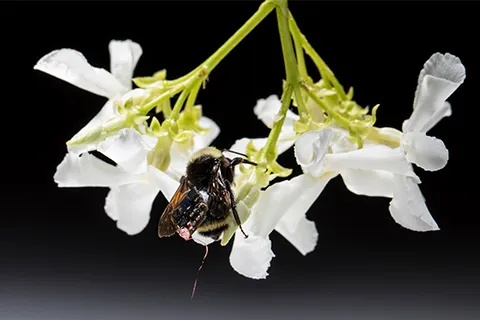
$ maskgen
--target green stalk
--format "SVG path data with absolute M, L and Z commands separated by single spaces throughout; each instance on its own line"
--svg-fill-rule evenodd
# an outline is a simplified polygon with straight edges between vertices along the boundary
M 269 161 L 274 161 L 276 154 L 276 145 L 288 111 L 293 93 L 300 93 L 300 80 L 297 68 L 297 64 L 288 21 L 288 5 L 287 0 L 278 0 L 277 3 L 276 12 L 279 32 L 286 74 L 286 88 L 282 95 L 282 103 L 281 108 L 278 113 L 276 119 L 267 139 L 266 146 L 261 150 L 260 158 Z M 306 108 L 301 99 L 301 94 L 296 95 L 296 99 L 300 101 L 298 104 L 299 113 L 301 117 L 307 114 Z
M 187 101 L 185 105 L 185 110 L 191 110 L 193 107 L 197 98 L 199 90 L 202 85 L 202 81 L 200 79 L 198 82 L 193 85 L 192 89 L 188 97 Z
M 293 90 L 292 86 L 288 85 L 282 95 L 282 104 L 277 116 L 277 120 L 275 121 L 267 139 L 267 141 L 264 147 L 261 151 L 259 158 L 261 159 L 265 159 L 269 162 L 275 160 L 276 154 L 276 144 L 277 142 L 286 117 L 286 114 L 289 108 L 292 94 Z
M 178 117 L 180 113 L 182 107 L 190 92 L 189 87 L 181 92 L 180 96 L 178 97 L 173 109 L 169 116 L 170 119 L 172 119 L 176 120 Z
M 292 29 L 296 29 L 291 33 L 298 33 L 301 37 L 303 46 L 306 52 L 310 57 L 319 70 L 321 74 L 322 79 L 324 79 L 326 87 L 328 88 L 329 84 L 326 82 L 330 81 L 333 85 L 342 100 L 347 100 L 347 96 L 342 86 L 336 78 L 331 70 L 310 44 L 306 38 L 301 32 L 293 17 L 289 20 L 291 21 L 290 25 Z
M 231 51 L 273 10 L 276 6 L 269 0 L 267 0 L 262 3 L 257 11 L 250 19 L 246 21 L 244 25 L 233 35 L 211 56 L 200 65 L 202 67 L 209 73 L 224 59 L 227 54 Z
M 305 59 L 303 46 L 301 36 L 299 31 L 298 28 L 294 28 L 293 29 L 292 24 L 296 24 L 295 23 L 292 16 L 290 12 L 289 17 L 289 27 L 294 43 L 295 51 L 297 59 L 299 76 L 305 79 L 309 78 L 306 66 L 306 62 Z
M 147 113 L 164 99 L 173 97 L 181 91 L 191 87 L 198 78 L 205 78 L 256 26 L 276 7 L 270 0 L 265 0 L 260 6 L 256 13 L 249 18 L 239 30 L 238 30 L 212 55 L 208 58 L 194 70 L 188 74 L 178 79 L 166 82 L 167 85 L 172 87 L 168 91 L 162 94 L 147 104 L 142 107 L 142 112 Z M 175 109 L 171 112 L 175 115 Z

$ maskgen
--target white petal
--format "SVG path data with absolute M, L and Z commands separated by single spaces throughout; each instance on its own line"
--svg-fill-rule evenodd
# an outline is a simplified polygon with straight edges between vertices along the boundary
M 209 130 L 207 134 L 205 135 L 200 135 L 196 134 L 194 137 L 194 150 L 192 151 L 196 151 L 208 146 L 214 141 L 219 134 L 220 133 L 220 129 L 218 125 L 212 120 L 209 118 L 205 117 L 201 117 L 198 124 L 202 127 L 204 128 L 208 128 Z
M 297 163 L 301 165 L 303 170 L 317 177 L 324 173 L 323 168 L 324 164 L 323 161 L 328 151 L 333 133 L 331 128 L 325 128 L 327 129 L 310 131 L 303 133 L 296 141 L 294 150 Z
M 40 59 L 34 67 L 34 69 L 42 71 L 72 84 L 80 88 L 105 97 L 109 98 L 126 93 L 129 90 L 121 84 L 113 75 L 104 69 L 92 67 L 81 53 L 75 50 L 69 49 L 54 50 Z
M 323 172 L 332 171 L 341 171 L 345 169 L 383 170 L 387 171 L 416 177 L 411 166 L 406 159 L 405 154 L 402 148 L 392 149 L 386 146 L 380 145 L 372 145 L 361 149 L 349 152 L 333 154 L 328 154 L 324 157 Z
M 463 83 L 466 76 L 465 69 L 459 58 L 448 53 L 444 55 L 439 53 L 434 53 L 425 64 L 419 76 L 417 89 L 415 94 L 414 105 L 414 110 L 407 124 L 404 129 L 404 132 L 417 131 L 423 131 L 427 127 L 426 123 L 431 121 L 430 118 L 434 116 L 438 111 L 444 107 L 444 103 L 455 90 Z M 432 127 L 431 123 L 428 126 Z
M 283 209 L 285 213 L 278 223 L 276 224 L 275 229 L 278 232 L 292 244 L 301 254 L 305 255 L 313 251 L 316 246 L 318 239 L 318 232 L 314 222 L 307 219 L 306 214 L 309 209 L 320 195 L 329 181 L 337 175 L 336 173 L 330 173 L 318 178 L 313 178 L 309 175 L 303 174 L 290 180 L 291 188 L 291 193 L 294 199 L 290 198 L 291 202 Z M 295 178 L 296 180 L 292 182 Z
M 264 238 L 269 235 L 285 215 L 294 215 L 300 221 L 331 179 L 337 175 L 336 173 L 330 173 L 318 178 L 314 178 L 309 175 L 303 174 L 288 180 L 273 184 L 262 193 L 252 209 L 252 213 L 247 222 L 247 224 L 253 233 Z
M 247 146 L 251 141 L 253 144 L 254 148 L 258 150 L 264 147 L 267 141 L 267 138 L 243 138 L 236 140 L 234 144 L 228 149 L 234 151 L 241 153 L 246 153 L 247 147 Z
M 271 95 L 266 99 L 259 99 L 254 109 L 255 114 L 267 127 L 271 128 L 273 125 L 281 108 L 281 102 L 277 95 Z M 293 111 L 288 110 L 284 124 L 293 129 L 293 122 L 299 119 L 299 116 L 292 112 Z
M 267 127 L 271 128 L 277 119 L 277 115 L 281 107 L 281 102 L 277 95 L 271 95 L 266 99 L 262 99 L 258 100 L 256 105 L 254 108 L 254 112 L 257 116 Z M 277 144 L 277 151 L 279 155 L 288 149 L 294 144 L 296 136 L 294 129 L 294 122 L 298 120 L 299 116 L 290 110 L 288 110 L 279 136 L 279 140 Z
M 134 71 L 138 61 L 142 54 L 142 50 L 141 46 L 137 43 L 130 40 L 120 41 L 116 40 L 112 40 L 109 44 L 110 62 L 110 71 L 122 85 L 130 90 L 132 87 L 132 79 Z
M 423 127 L 418 131 L 426 133 L 431 129 L 445 117 L 448 117 L 452 115 L 452 113 L 451 104 L 447 101 L 445 101 L 442 107 L 437 110 L 436 111 L 424 124 Z M 408 124 L 408 119 L 407 122 Z
M 147 170 L 147 174 L 148 180 L 158 188 L 169 202 L 172 197 L 179 186 L 179 181 L 175 180 L 169 176 L 165 173 L 152 166 L 148 166 Z
M 406 157 L 408 161 L 415 164 L 425 170 L 430 171 L 434 171 L 439 170 L 446 166 L 449 158 L 449 154 L 442 140 L 428 136 L 423 133 L 417 132 L 410 132 L 405 134 L 402 146 L 406 153 Z
M 152 205 L 158 193 L 158 188 L 152 184 L 145 182 L 138 182 L 112 188 L 107 196 L 105 206 L 105 210 L 109 217 L 117 221 L 117 227 L 128 234 L 131 235 L 137 234 L 143 230 L 149 222 Z
M 242 138 L 235 141 L 235 143 L 231 146 L 229 150 L 236 151 L 236 152 L 245 153 L 247 145 L 252 141 L 255 148 L 258 150 L 264 147 L 267 141 L 267 138 Z M 283 140 L 279 139 L 277 142 L 277 156 L 283 153 L 296 143 L 294 139 Z
M 146 146 L 140 133 L 133 129 L 126 128 L 119 131 L 114 137 L 113 141 L 109 142 L 108 145 L 100 144 L 98 150 L 117 163 L 117 165 L 124 169 L 125 171 L 133 173 L 145 173 L 147 169 L 147 153 Z
M 330 147 L 333 153 L 338 153 L 351 151 L 359 149 L 358 148 L 357 144 L 352 143 L 349 139 L 350 135 L 348 131 L 342 128 L 329 127 L 332 131 L 332 135 L 330 143 Z M 368 144 L 367 140 L 364 144 Z M 401 131 L 400 134 L 401 136 Z
M 280 221 L 274 229 L 285 238 L 303 255 L 305 255 L 313 251 L 316 246 L 318 239 L 318 232 L 316 228 L 315 222 L 309 220 L 304 216 L 297 215 L 295 211 L 289 211 Z
M 87 153 L 80 155 L 69 153 L 68 152 L 61 163 L 60 163 L 54 176 L 54 180 L 58 185 L 60 187 L 105 187 L 118 185 L 132 181 L 135 178 L 117 166 L 110 165 L 92 155 Z
M 125 104 L 128 100 L 132 99 L 132 103 L 134 106 L 142 104 L 143 102 L 144 101 L 150 97 L 151 91 L 146 89 L 140 88 L 136 88 L 132 90 L 131 90 L 120 96 L 116 96 L 114 99 L 117 104 L 120 105 L 125 105 Z
M 268 275 L 267 271 L 270 266 L 270 262 L 274 255 L 271 249 L 271 243 L 269 239 L 253 235 L 250 235 L 246 240 L 242 233 L 237 232 L 234 241 L 230 257 L 230 263 L 234 270 L 243 276 L 254 279 L 265 279 Z
M 395 187 L 394 182 L 394 174 L 391 172 L 379 170 L 346 169 L 341 171 L 341 176 L 346 186 L 352 193 L 373 197 L 388 197 L 392 199 Z
M 273 184 L 266 191 L 262 192 L 258 200 L 252 209 L 252 213 L 248 219 L 243 225 L 245 231 L 249 236 L 246 240 L 239 229 L 236 233 L 230 260 L 233 268 L 239 273 L 245 276 L 256 279 L 264 278 L 268 275 L 267 271 L 274 256 L 270 245 L 269 234 L 278 226 L 277 230 L 303 254 L 310 252 L 315 248 L 318 237 L 318 233 L 313 222 L 307 220 L 305 214 L 315 201 L 326 185 L 336 174 L 329 174 L 319 179 L 315 179 L 308 175 L 303 174 L 292 179 Z
M 187 152 L 175 143 L 173 143 L 170 150 L 170 158 L 171 158 L 167 173 L 171 176 L 178 180 L 185 174 L 186 170 L 190 157 L 193 152 L 193 148 Z
M 408 229 L 415 231 L 432 231 L 439 230 L 439 228 L 429 211 L 427 207 L 423 196 L 417 183 L 409 177 L 398 175 L 395 178 L 396 191 L 389 207 L 390 212 L 394 220 L 399 224 Z
M 147 149 L 150 150 L 154 148 L 159 138 L 151 136 L 146 134 L 142 134 L 142 138 L 145 144 Z
M 277 150 L 277 156 L 283 153 L 289 149 L 293 146 L 294 146 L 296 140 L 293 138 L 285 138 L 280 136 L 277 142 L 277 146 L 276 144 Z
M 95 130 L 111 118 L 118 115 L 118 112 L 114 104 L 117 103 L 123 105 L 128 99 L 133 98 L 135 103 L 140 102 L 148 96 L 148 90 L 138 88 L 127 92 L 124 96 L 119 96 L 109 100 L 107 102 L 100 111 L 91 121 L 70 139 L 73 140 L 77 140 L 83 137 L 91 131 Z M 91 143 L 78 145 L 68 145 L 68 151 L 76 153 L 81 153 L 88 151 L 96 150 L 101 141 Z M 108 140 L 113 140 L 112 136 L 105 139 Z M 144 135 L 144 140 L 149 137 L 150 136 Z M 157 138 L 151 137 L 156 142 Z M 148 149 L 151 149 L 150 145 Z M 152 147 L 156 144 L 154 143 Z

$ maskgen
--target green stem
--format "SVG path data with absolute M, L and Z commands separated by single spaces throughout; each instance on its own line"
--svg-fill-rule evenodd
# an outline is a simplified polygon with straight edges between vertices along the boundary
M 276 9 L 276 12 L 280 37 L 285 68 L 286 74 L 286 78 L 287 84 L 294 85 L 299 82 L 299 78 L 297 70 L 297 64 L 294 50 L 292 42 L 292 38 L 289 30 L 288 19 L 287 17 L 288 13 L 287 0 L 278 0 L 278 5 Z
M 305 36 L 303 36 L 303 40 L 305 50 L 319 70 L 323 70 L 326 77 L 325 79 L 330 81 L 333 85 L 342 100 L 347 100 L 347 96 L 342 86 L 334 75 L 332 71 L 314 49 L 307 40 Z
M 300 118 L 303 119 L 308 116 L 308 111 L 304 102 L 304 99 L 301 90 L 301 86 L 299 85 L 297 85 L 293 87 L 293 92 L 297 106 L 298 109 L 300 114 Z
M 322 63 L 318 64 L 319 61 L 314 60 L 312 56 L 312 50 L 315 51 L 311 47 L 306 38 L 301 32 L 291 12 L 289 12 L 289 26 L 294 40 L 300 43 L 302 47 L 314 62 L 318 69 L 320 73 L 321 78 L 324 79 L 324 84 L 327 89 L 331 89 L 331 85 L 328 78 L 326 70 L 323 68 Z M 308 52 L 306 46 L 308 45 L 310 50 Z
M 170 99 L 166 99 L 163 103 L 162 110 L 164 114 L 164 117 L 167 118 L 167 117 L 170 118 L 170 115 L 172 111 L 171 106 Z
M 295 24 L 295 22 L 290 12 L 289 17 L 289 27 L 294 43 L 295 51 L 297 59 L 298 66 L 298 70 L 299 74 L 302 78 L 310 80 L 310 78 L 308 75 L 302 42 L 301 36 L 298 29 L 291 26 Z
M 165 99 L 170 99 L 183 90 L 187 87 L 188 87 L 189 83 L 196 79 L 192 77 L 186 81 L 175 86 L 160 95 L 159 96 L 148 103 L 142 106 L 140 110 L 142 114 L 146 114 L 152 109 L 155 107 Z
M 198 67 L 191 71 L 187 74 L 179 78 L 172 80 L 168 80 L 164 81 L 164 85 L 168 87 L 172 87 L 176 85 L 180 84 L 185 81 L 194 76 L 200 70 L 201 66 L 198 66 Z
M 269 162 L 275 160 L 276 154 L 276 144 L 277 142 L 286 117 L 286 114 L 288 110 L 290 105 L 293 88 L 292 86 L 288 85 L 282 95 L 282 104 L 277 116 L 277 120 L 275 121 L 267 139 L 267 141 L 264 147 L 260 152 L 261 152 L 259 157 L 262 161 L 264 159 Z
M 209 73 L 222 61 L 225 56 L 241 42 L 275 7 L 276 6 L 269 0 L 267 0 L 262 3 L 257 11 L 250 19 L 246 21 L 244 25 L 233 35 L 211 56 L 200 65 L 206 69 L 207 73 Z
M 301 94 L 300 85 L 300 78 L 298 69 L 300 64 L 297 64 L 295 53 L 289 26 L 288 7 L 287 0 L 278 0 L 278 5 L 276 9 L 278 27 L 281 43 L 285 67 L 286 73 L 286 84 L 292 86 L 293 92 L 296 101 L 300 119 L 304 120 L 308 115 L 308 113 Z M 299 51 L 303 53 L 302 49 Z
M 325 82 L 325 85 L 329 90 L 328 85 L 329 87 L 328 80 L 332 83 L 336 90 L 342 100 L 347 100 L 347 96 L 342 86 L 334 75 L 334 74 L 328 66 L 318 54 L 315 50 L 310 44 L 306 38 L 301 32 L 292 15 L 291 20 L 290 26 L 295 30 L 294 32 L 299 34 L 302 40 L 303 46 L 306 52 L 310 57 L 319 70 L 322 78 Z
M 277 0 L 276 12 L 279 32 L 286 73 L 286 87 L 282 95 L 282 104 L 272 128 L 267 139 L 266 146 L 261 150 L 260 159 L 264 159 L 270 162 L 276 159 L 276 145 L 288 111 L 291 101 L 293 92 L 299 92 L 300 86 L 300 80 L 298 72 L 296 59 L 288 22 L 288 5 L 287 0 Z M 308 114 L 307 113 L 300 93 L 300 95 L 295 98 L 301 101 L 297 104 L 301 118 Z
M 193 85 L 190 93 L 188 97 L 187 101 L 185 105 L 185 110 L 191 110 L 193 107 L 197 98 L 199 90 L 202 84 L 202 80 L 199 80 Z
M 179 97 L 178 97 L 173 109 L 169 116 L 170 119 L 172 119 L 176 120 L 178 117 L 180 113 L 182 107 L 190 92 L 189 88 L 185 88 L 181 93 Z
M 161 102 L 164 98 L 170 98 L 189 87 L 199 78 L 205 78 L 251 31 L 276 7 L 270 0 L 265 0 L 260 6 L 256 13 L 247 20 L 244 25 L 227 40 L 218 50 L 195 69 L 188 74 L 172 81 L 167 81 L 166 84 L 170 89 L 142 107 L 142 112 L 146 113 Z

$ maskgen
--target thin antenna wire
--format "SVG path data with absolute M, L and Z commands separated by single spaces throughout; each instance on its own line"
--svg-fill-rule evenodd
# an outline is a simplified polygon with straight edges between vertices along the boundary
M 248 156 L 242 153 L 227 149 L 224 149 L 223 152 L 228 152 L 242 156 L 245 156 L 243 157 L 248 158 Z
M 205 260 L 207 256 L 209 251 L 208 249 L 208 245 L 205 246 L 206 249 L 205 254 L 202 260 L 200 267 L 198 269 L 196 278 L 194 284 L 191 296 L 191 300 L 193 299 L 195 292 L 198 279 L 200 271 L 202 268 L 205 262 Z

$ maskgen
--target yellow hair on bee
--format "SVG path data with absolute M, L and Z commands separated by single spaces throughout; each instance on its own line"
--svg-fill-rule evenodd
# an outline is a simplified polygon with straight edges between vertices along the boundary
M 229 224 L 229 220 L 228 219 L 224 219 L 226 220 L 217 221 L 206 224 L 205 223 L 199 226 L 196 231 L 199 232 L 206 232 L 216 230 Z
M 193 160 L 201 156 L 205 155 L 209 155 L 213 157 L 218 158 L 222 156 L 223 155 L 221 151 L 214 147 L 210 146 L 208 147 L 206 147 L 197 151 L 191 156 L 190 160 Z

